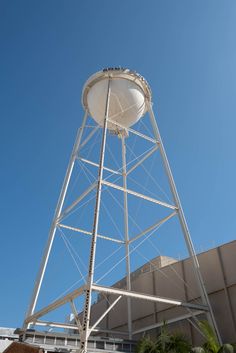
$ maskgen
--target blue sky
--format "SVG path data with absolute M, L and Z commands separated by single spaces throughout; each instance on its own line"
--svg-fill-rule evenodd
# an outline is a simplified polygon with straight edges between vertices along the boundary
M 30 297 L 59 192 L 77 129 L 81 123 L 83 112 L 80 100 L 83 84 L 90 75 L 107 66 L 123 66 L 136 70 L 148 80 L 153 92 L 154 108 L 195 246 L 198 251 L 235 239 L 236 220 L 234 206 L 236 195 L 235 184 L 236 176 L 235 159 L 236 73 L 235 69 L 236 55 L 235 37 L 236 29 L 236 3 L 232 1 L 161 1 L 151 0 L 147 2 L 133 0 L 121 2 L 107 1 L 11 1 L 1 0 L 0 5 L 0 41 L 1 49 L 0 62 L 1 172 L 0 176 L 1 198 L 1 279 L 0 326 L 21 326 Z

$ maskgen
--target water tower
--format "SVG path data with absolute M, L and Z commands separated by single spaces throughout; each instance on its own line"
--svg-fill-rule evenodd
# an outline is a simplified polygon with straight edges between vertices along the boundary
M 134 71 L 122 68 L 107 68 L 90 77 L 84 87 L 82 95 L 82 102 L 85 112 L 82 124 L 78 132 L 61 191 L 49 234 L 48 240 L 28 312 L 24 324 L 25 330 L 33 325 L 66 328 L 75 327 L 80 335 L 80 350 L 86 352 L 89 337 L 95 332 L 100 332 L 99 323 L 123 300 L 126 304 L 126 309 L 124 313 L 127 317 L 127 336 L 130 340 L 138 332 L 133 329 L 132 308 L 132 300 L 140 300 L 141 306 L 148 302 L 163 303 L 186 309 L 186 314 L 177 315 L 172 321 L 188 319 L 204 313 L 215 329 L 216 333 L 220 339 L 212 310 L 200 271 L 198 262 L 178 194 L 153 111 L 151 90 L 146 80 Z M 200 305 L 174 298 L 161 296 L 149 294 L 144 290 L 135 291 L 132 287 L 132 274 L 131 257 L 137 248 L 143 248 L 146 238 L 155 233 L 160 226 L 174 218 L 178 220 L 193 268 L 193 272 L 197 283 L 201 301 Z M 89 251 L 87 255 L 87 271 L 83 285 L 76 288 L 40 309 L 36 308 L 39 294 L 52 248 L 58 231 L 66 229 L 82 237 L 86 237 L 89 245 Z M 167 202 L 144 192 L 134 186 L 142 184 L 143 180 L 138 180 L 136 184 L 128 182 L 131 175 L 142 167 L 154 154 L 159 154 L 162 168 L 172 197 L 171 201 Z M 124 263 L 125 273 L 120 275 L 124 277 L 124 285 L 120 288 L 109 283 L 101 284 L 96 277 L 97 266 L 95 259 L 105 257 L 106 249 L 110 244 L 121 247 L 122 255 L 118 256 L 116 250 L 112 254 L 107 254 L 108 264 L 104 276 L 120 264 Z M 89 183 L 69 205 L 65 207 L 65 201 L 76 161 L 96 170 L 96 178 Z M 137 235 L 130 231 L 131 214 L 139 200 L 158 207 L 169 212 L 158 218 L 162 213 L 151 210 L 150 214 L 155 218 L 155 222 L 144 228 Z M 120 238 L 109 233 L 109 227 L 117 216 L 115 208 L 109 205 L 106 210 L 111 217 L 108 222 L 101 211 L 102 199 L 105 191 L 114 190 L 123 201 L 118 203 L 122 208 L 122 223 L 120 216 L 116 230 L 122 233 Z M 83 218 L 81 226 L 65 223 L 64 219 L 74 211 L 92 192 L 94 196 L 93 214 Z M 69 303 L 75 318 L 75 325 L 39 320 L 44 316 Z M 106 309 L 101 312 L 99 318 L 92 322 L 91 313 L 94 304 L 93 297 L 94 292 L 100 295 L 110 295 L 112 299 Z M 91 158 L 85 149 L 99 130 L 100 136 L 99 158 L 95 161 L 96 153 Z M 135 137 L 135 142 L 130 149 L 133 154 L 136 147 L 139 152 L 132 160 L 127 161 L 127 144 L 131 136 Z M 136 128 L 137 124 L 145 117 L 149 122 L 149 129 Z M 83 298 L 82 309 L 78 310 L 74 303 L 79 297 Z M 149 143 L 149 148 L 140 152 L 139 147 L 144 143 Z M 114 157 L 115 163 L 109 165 L 108 153 Z M 142 214 L 141 220 L 142 226 L 149 214 Z M 135 200 L 130 208 L 129 197 L 133 197 Z M 107 328 L 104 332 L 108 335 L 113 331 Z M 108 144 L 108 137 L 112 142 L 109 148 Z M 115 264 L 109 264 L 113 257 Z M 118 331 L 114 330 L 113 334 L 119 335 Z M 101 234 L 104 225 L 106 232 Z M 88 124 L 89 119 L 95 124 Z M 148 167 L 143 170 L 148 174 Z M 155 182 L 155 174 L 151 177 Z M 84 224 L 85 220 L 87 223 L 86 230 Z

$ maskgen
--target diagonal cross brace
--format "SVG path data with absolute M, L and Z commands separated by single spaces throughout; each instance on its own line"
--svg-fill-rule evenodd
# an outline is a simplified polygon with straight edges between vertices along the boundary
M 53 302 L 47 306 L 33 314 L 33 315 L 28 316 L 25 320 L 26 325 L 27 324 L 31 322 L 34 322 L 39 318 L 54 310 L 72 300 L 82 294 L 84 291 L 85 286 L 81 286 L 70 293 L 59 299 Z

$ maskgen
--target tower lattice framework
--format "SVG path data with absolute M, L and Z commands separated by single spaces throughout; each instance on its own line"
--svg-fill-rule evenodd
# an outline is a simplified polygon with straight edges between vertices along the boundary
M 129 339 L 134 338 L 137 333 L 133 328 L 132 321 L 132 300 L 148 301 L 167 304 L 186 308 L 187 314 L 176 316 L 174 322 L 196 316 L 204 313 L 214 328 L 220 341 L 220 336 L 201 274 L 198 261 L 176 187 L 152 107 L 150 88 L 142 77 L 134 72 L 123 69 L 107 69 L 102 72 L 86 86 L 84 91 L 86 95 L 94 82 L 96 83 L 106 79 L 106 86 L 104 107 L 104 118 L 102 122 L 91 127 L 89 133 L 85 134 L 86 125 L 91 114 L 89 104 L 84 102 L 85 112 L 81 126 L 78 131 L 51 226 L 47 243 L 36 282 L 31 302 L 24 323 L 24 329 L 29 328 L 33 325 L 77 329 L 80 335 L 80 350 L 86 352 L 89 336 L 100 331 L 99 325 L 109 312 L 116 307 L 121 300 L 125 298 L 127 305 L 127 333 L 121 331 L 121 335 L 126 334 Z M 178 219 L 186 246 L 193 265 L 193 270 L 198 286 L 202 304 L 195 304 L 181 300 L 152 295 L 132 290 L 131 275 L 131 256 L 134 250 L 133 244 L 137 241 L 142 242 L 148 234 L 154 234 L 159 227 L 175 217 Z M 84 285 L 77 288 L 38 310 L 36 306 L 56 234 L 59 229 L 68 229 L 81 237 L 86 236 L 90 245 L 88 260 L 88 269 Z M 152 129 L 151 134 L 136 130 L 134 126 L 127 126 L 111 114 L 112 100 L 114 95 L 113 88 L 114 81 L 121 76 L 123 80 L 130 79 L 134 82 L 141 82 L 140 88 L 144 87 L 145 110 L 143 114 L 148 119 Z M 162 167 L 172 195 L 173 203 L 165 202 L 129 187 L 129 175 L 145 164 L 154 154 L 159 154 L 162 162 Z M 122 260 L 125 264 L 125 275 L 126 283 L 125 288 L 118 288 L 111 285 L 97 284 L 96 279 L 96 257 L 99 251 L 104 250 L 98 244 L 102 240 L 106 243 L 118 244 L 125 251 Z M 123 240 L 108 234 L 101 234 L 99 228 L 102 223 L 101 204 L 104 190 L 114 190 L 122 195 L 123 205 Z M 130 196 L 164 209 L 169 213 L 132 237 L 130 230 L 130 215 L 129 200 Z M 87 165 L 97 169 L 97 177 L 71 204 L 66 207 L 65 202 L 74 167 L 77 160 Z M 64 219 L 74 211 L 77 206 L 85 200 L 93 192 L 95 196 L 93 217 L 90 230 L 64 223 Z M 140 155 L 133 163 L 127 162 L 127 141 L 130 135 L 136 136 L 137 141 L 144 141 L 149 143 L 151 147 Z M 48 322 L 41 319 L 46 315 L 69 303 L 76 322 L 67 324 L 52 321 Z M 114 299 L 95 322 L 91 323 L 91 311 L 94 293 L 109 295 Z M 119 154 L 121 166 L 117 169 L 106 165 L 107 142 L 110 137 L 119 141 L 120 149 L 114 151 Z M 81 151 L 94 137 L 99 129 L 101 133 L 99 157 L 97 161 L 81 156 Z M 81 296 L 84 298 L 83 310 L 80 314 L 74 302 Z M 119 176 L 119 183 L 106 175 Z M 108 328 L 103 332 L 112 333 Z M 120 335 L 116 329 L 114 333 Z M 148 328 L 143 327 L 143 332 Z M 156 327 L 161 324 L 157 323 Z

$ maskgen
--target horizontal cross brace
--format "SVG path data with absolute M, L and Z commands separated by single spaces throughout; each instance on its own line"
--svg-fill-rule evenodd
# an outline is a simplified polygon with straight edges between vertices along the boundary
M 97 128 L 97 125 L 85 125 L 84 128 L 91 128 L 92 129 Z M 99 127 L 100 127 L 100 126 L 99 125 Z
M 191 317 L 200 315 L 206 312 L 202 310 L 198 310 L 193 313 L 191 313 L 179 316 L 172 319 L 166 320 L 165 321 L 166 324 L 169 324 L 184 320 L 191 318 Z M 147 331 L 163 326 L 163 321 L 152 325 L 147 326 L 143 328 L 141 328 L 132 332 L 133 335 L 135 335 L 139 333 Z
M 93 283 L 92 288 L 95 291 L 113 294 L 121 295 L 127 297 L 139 299 L 156 302 L 160 302 L 174 305 L 179 306 L 181 306 L 193 309 L 200 309 L 206 311 L 208 311 L 208 307 L 204 305 L 188 303 L 177 300 L 167 298 L 163 297 L 146 294 L 137 292 L 119 289 L 111 287 L 101 286 L 94 284 Z
M 188 303 L 163 297 L 155 296 L 142 293 L 139 293 L 132 291 L 123 290 L 111 287 L 100 286 L 95 284 L 92 285 L 92 290 L 99 292 L 102 292 L 122 296 L 150 301 L 166 303 L 178 306 L 181 306 L 196 310 L 202 310 L 203 312 L 208 311 L 208 307 L 204 305 L 200 305 Z M 46 314 L 71 301 L 75 298 L 82 294 L 86 288 L 86 286 L 82 286 L 77 289 L 57 300 L 30 316 L 25 319 L 25 325 L 31 324 L 35 324 L 39 322 L 38 319 Z M 93 331 L 100 331 L 98 328 L 97 329 L 93 329 Z M 53 323 L 51 321 L 51 326 Z M 76 329 L 78 327 L 75 325 Z
M 53 327 L 58 328 L 62 328 L 69 329 L 78 330 L 78 327 L 74 324 L 54 322 L 48 321 L 44 321 L 38 320 L 38 321 L 28 323 L 37 326 Z M 94 332 L 101 332 L 114 334 L 114 333 L 122 335 L 128 335 L 128 333 L 124 331 L 108 330 L 101 328 L 98 327 L 94 328 L 91 327 L 90 330 Z M 36 332 L 32 333 L 35 334 L 35 333 Z M 40 333 L 42 333 L 41 331 Z
M 122 335 L 128 336 L 128 332 L 126 331 L 119 331 L 114 329 L 113 331 L 111 328 L 111 330 L 98 327 L 97 327 L 93 329 L 93 332 L 101 332 L 110 334 L 114 335 L 115 334 L 123 336 Z
M 90 165 L 97 167 L 99 167 L 99 164 L 89 160 L 79 157 L 78 156 L 78 160 L 79 160 Z M 103 169 L 111 173 L 119 175 L 122 175 L 122 173 L 118 171 L 105 167 L 103 167 Z
M 92 236 L 92 232 L 88 231 L 78 228 L 77 228 L 62 224 L 58 224 L 59 227 L 67 229 L 80 233 L 88 235 Z M 124 244 L 125 242 L 121 240 L 113 238 L 98 234 L 97 237 L 100 238 L 111 241 L 118 243 Z
M 157 140 L 152 138 L 137 131 L 130 128 L 128 128 L 120 124 L 113 120 L 109 119 L 107 119 L 107 121 L 115 125 L 132 133 L 139 136 L 140 137 L 154 143 L 160 143 Z
M 29 324 L 39 326 L 52 327 L 56 328 L 60 328 L 69 329 L 78 330 L 78 326 L 74 324 L 60 323 L 58 322 L 44 321 L 39 320 L 34 322 L 29 322 Z
M 41 321 L 31 322 L 30 324 L 38 326 L 45 326 L 63 328 L 74 329 L 78 329 L 77 325 L 63 323 L 44 321 L 39 320 Z M 128 332 L 126 331 L 119 331 L 115 329 L 113 330 L 106 329 L 98 327 L 97 327 L 93 329 L 93 332 L 100 332 L 112 334 L 117 334 L 121 335 L 128 336 Z M 41 335 L 45 334 L 46 337 L 50 336 L 50 333 L 46 332 L 39 331 L 35 331 L 31 332 L 32 331 L 27 331 L 27 336 L 31 335 L 34 336 L 38 334 L 38 333 Z M 25 333 L 25 330 L 21 329 L 17 329 L 20 334 Z M 53 337 L 57 336 L 55 335 L 57 334 L 53 333 Z M 73 336 L 76 338 L 76 335 Z M 79 338 L 78 334 L 77 337 Z
M 116 184 L 109 182 L 105 180 L 102 180 L 102 184 L 127 193 L 143 199 L 144 199 L 153 203 L 158 204 L 165 207 L 172 209 L 177 209 L 177 207 L 173 205 L 171 205 L 156 199 L 150 197 L 134 191 L 133 190 L 127 189 Z

